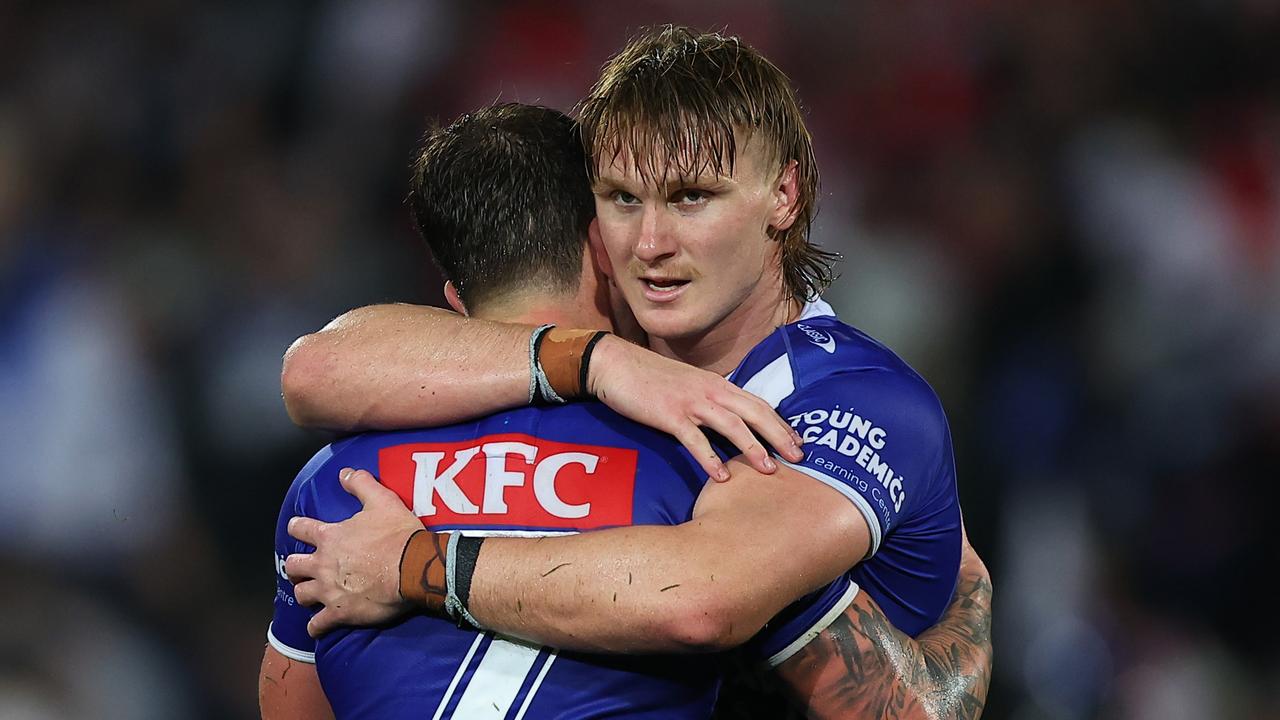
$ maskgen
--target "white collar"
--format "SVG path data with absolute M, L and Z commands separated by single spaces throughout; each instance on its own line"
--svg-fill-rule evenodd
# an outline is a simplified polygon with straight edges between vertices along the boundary
M 803 305 L 801 316 L 796 321 L 825 316 L 835 317 L 836 314 L 831 306 L 821 298 L 817 298 Z

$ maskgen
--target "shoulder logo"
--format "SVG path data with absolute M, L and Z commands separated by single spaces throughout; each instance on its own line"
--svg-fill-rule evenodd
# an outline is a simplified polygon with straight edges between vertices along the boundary
M 809 340 L 829 354 L 834 354 L 836 345 L 834 338 L 832 335 L 824 331 L 802 323 L 797 323 L 796 327 L 807 336 Z

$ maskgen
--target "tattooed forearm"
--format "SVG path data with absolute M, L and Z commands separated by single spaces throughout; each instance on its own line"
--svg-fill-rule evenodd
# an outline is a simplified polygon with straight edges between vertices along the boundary
M 921 678 L 922 684 L 932 688 L 928 702 L 935 717 L 971 720 L 980 716 L 986 701 L 992 664 L 991 621 L 992 586 L 984 571 L 980 577 L 962 578 L 952 603 L 939 623 L 916 638 L 925 662 L 928 678 Z
M 985 704 L 991 669 L 991 583 L 984 567 L 979 566 L 962 573 L 953 601 L 938 623 L 914 640 L 896 629 L 866 593 L 860 593 L 851 606 L 822 634 L 779 669 L 814 718 L 864 718 L 973 720 L 980 717 Z

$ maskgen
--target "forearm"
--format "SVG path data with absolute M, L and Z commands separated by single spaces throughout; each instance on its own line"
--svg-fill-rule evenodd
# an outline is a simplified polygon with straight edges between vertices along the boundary
M 769 548 L 753 545 L 749 538 L 733 549 L 722 545 L 696 521 L 673 527 L 636 526 L 530 542 L 522 539 L 490 538 L 483 545 L 472 581 L 469 610 L 483 626 L 517 637 L 572 650 L 625 653 L 714 651 L 742 643 L 761 628 L 789 599 L 801 593 L 792 583 L 761 584 L 758 564 L 772 561 Z
M 938 624 L 922 633 L 917 639 L 924 662 L 923 669 L 915 662 L 911 683 L 924 692 L 925 705 L 932 710 L 931 717 L 969 720 L 980 717 L 986 701 L 993 658 L 991 635 L 992 585 L 984 567 L 979 575 L 967 577 L 962 574 L 953 602 Z
M 978 572 L 962 573 L 954 599 L 939 623 L 913 640 L 896 629 L 865 593 L 821 635 L 779 669 L 812 718 L 846 718 L 879 717 L 900 720 L 972 720 L 981 716 L 990 680 L 992 658 L 991 635 L 991 584 L 984 567 Z
M 527 403 L 529 382 L 529 327 L 467 318 L 439 308 L 398 304 L 363 307 L 346 313 L 321 330 L 297 340 L 285 355 L 282 374 L 282 391 L 290 417 L 301 426 L 344 431 L 411 427 L 446 424 Z
M 869 544 L 869 528 L 859 512 L 833 489 L 786 468 L 773 476 L 756 473 L 739 458 L 730 461 L 734 479 L 726 483 L 707 483 L 700 495 L 690 521 L 674 526 L 633 526 L 538 540 L 523 538 L 486 538 L 470 575 L 469 611 L 482 626 L 517 637 L 569 649 L 603 652 L 690 652 L 720 650 L 745 642 L 786 605 L 837 578 L 864 554 Z

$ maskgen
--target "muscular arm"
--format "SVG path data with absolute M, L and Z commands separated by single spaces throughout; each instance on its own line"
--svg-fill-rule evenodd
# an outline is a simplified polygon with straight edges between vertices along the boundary
M 675 526 L 634 526 L 549 538 L 488 538 L 481 547 L 470 587 L 469 610 L 483 626 L 501 633 L 571 650 L 617 652 L 674 652 L 724 649 L 746 641 L 788 603 L 830 582 L 866 555 L 870 540 L 866 521 L 850 502 L 828 486 L 785 467 L 772 475 L 759 474 L 738 458 L 731 461 L 732 481 L 705 485 L 689 522 Z M 313 554 L 291 554 L 284 563 L 300 603 L 325 605 L 312 619 L 307 630 L 317 636 L 338 625 L 376 625 L 404 611 L 397 562 L 409 537 L 423 527 L 395 494 L 362 471 L 341 474 L 342 485 L 362 502 L 364 510 L 342 523 L 326 524 L 307 518 L 293 518 L 288 533 L 317 548 Z
M 398 304 L 362 307 L 338 317 L 321 330 L 296 340 L 286 353 L 282 371 L 283 398 L 291 418 L 301 426 L 344 431 L 442 425 L 528 403 L 528 347 L 530 327 L 472 319 L 434 307 Z
M 787 604 L 833 580 L 864 556 L 870 543 L 867 523 L 853 506 L 833 489 L 785 467 L 775 475 L 760 475 L 737 459 L 730 462 L 734 478 L 726 484 L 707 484 L 689 522 L 672 527 L 636 526 L 534 541 L 491 537 L 482 547 L 471 586 L 470 611 L 482 624 L 500 632 L 555 646 L 588 651 L 639 652 L 718 650 L 742 644 Z
M 853 603 L 826 631 L 778 668 L 780 675 L 812 718 L 884 718 L 896 720 L 973 720 L 980 717 L 985 704 L 992 666 L 991 623 L 992 586 L 985 565 L 966 543 L 955 596 L 939 622 L 913 639 L 896 630 L 868 595 L 861 591 Z
M 321 330 L 296 340 L 284 356 L 281 391 L 290 417 L 300 426 L 342 431 L 377 430 L 440 426 L 528 404 L 530 379 L 529 344 L 532 327 L 471 318 L 433 307 L 396 304 L 362 307 L 342 315 Z M 776 467 L 755 433 L 785 457 L 795 461 L 802 457 L 799 438 L 768 404 L 717 375 L 659 355 L 611 335 L 600 342 L 593 353 L 586 391 L 620 414 L 678 438 L 712 478 L 725 479 L 723 464 L 702 432 L 703 426 L 715 431 L 737 447 L 757 470 L 769 474 Z
M 262 720 L 321 720 L 334 718 L 330 705 L 321 688 L 315 666 L 290 659 L 268 645 L 265 651 L 259 678 L 259 701 Z

